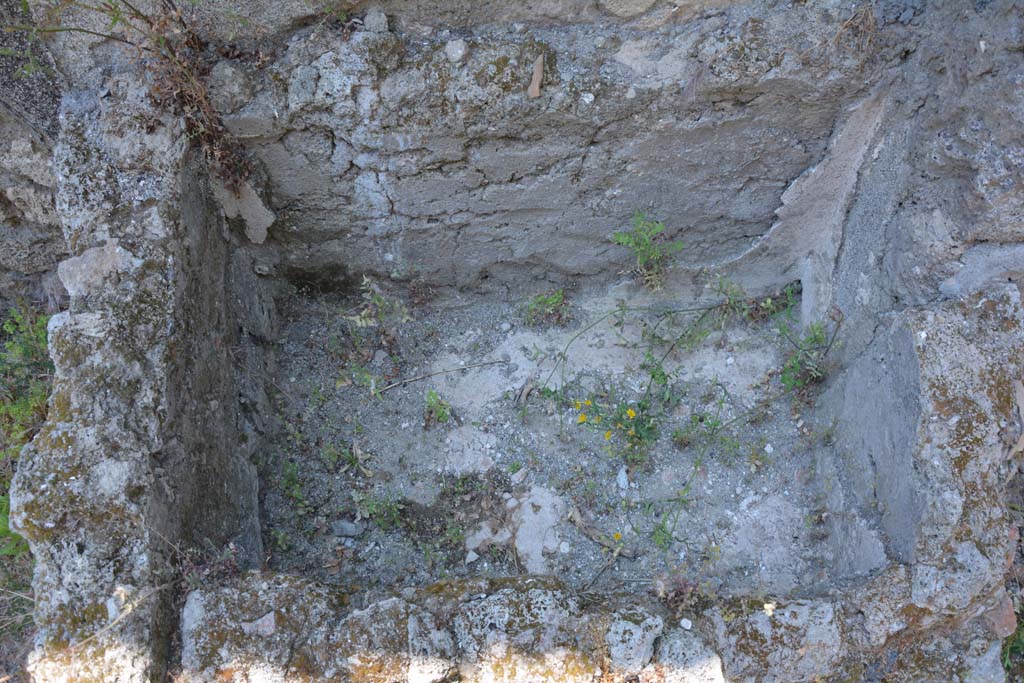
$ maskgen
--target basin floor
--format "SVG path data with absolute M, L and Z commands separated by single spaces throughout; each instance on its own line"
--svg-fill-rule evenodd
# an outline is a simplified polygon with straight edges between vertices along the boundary
M 563 304 L 529 312 L 529 301 L 452 295 L 430 299 L 430 291 L 388 290 L 375 286 L 349 293 L 300 291 L 278 301 L 284 331 L 278 354 L 278 430 L 260 463 L 263 530 L 271 568 L 361 589 L 409 587 L 448 577 L 555 574 L 579 590 L 659 591 L 665 581 L 689 581 L 702 592 L 779 595 L 826 581 L 821 495 L 814 471 L 815 453 L 830 447 L 829 428 L 810 422 L 808 404 L 781 386 L 779 372 L 793 347 L 778 327 L 798 328 L 799 293 L 703 311 L 700 304 L 626 284 L 584 296 L 566 293 Z

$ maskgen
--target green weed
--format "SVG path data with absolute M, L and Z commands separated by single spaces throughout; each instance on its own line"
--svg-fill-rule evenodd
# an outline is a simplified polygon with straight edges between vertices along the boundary
M 598 399 L 585 399 L 574 404 L 578 413 L 576 421 L 578 425 L 590 427 L 602 433 L 609 452 L 618 457 L 631 467 L 646 464 L 650 447 L 657 441 L 659 433 L 658 418 L 647 399 L 636 402 L 619 401 L 611 394 L 608 402 Z
M 553 291 L 536 295 L 528 303 L 524 317 L 525 323 L 530 326 L 547 325 L 565 325 L 569 320 L 568 308 L 563 288 Z
M 718 454 L 730 459 L 736 456 L 741 448 L 741 442 L 732 432 L 732 428 L 737 418 L 729 420 L 724 419 L 726 399 L 724 392 L 715 399 L 714 390 L 721 387 L 716 383 L 710 392 L 708 398 L 713 401 L 710 409 L 692 413 L 685 427 L 674 430 L 672 435 L 673 443 L 682 450 L 694 446 L 702 457 L 711 454 Z
M 410 322 L 412 318 L 405 306 L 399 300 L 389 298 L 385 295 L 381 288 L 370 279 L 364 275 L 361 287 L 362 304 L 356 314 L 344 316 L 345 320 L 351 323 L 357 328 L 385 327 L 390 324 L 402 324 Z
M 816 321 L 810 324 L 801 338 L 785 321 L 779 325 L 779 333 L 791 344 L 792 348 L 783 365 L 780 375 L 780 381 L 788 392 L 803 393 L 812 385 L 822 382 L 827 375 L 826 357 L 834 345 L 842 322 L 842 315 L 836 308 L 831 317 L 834 324 L 831 334 L 828 333 L 824 322 Z
M 304 494 L 298 466 L 295 462 L 289 461 L 285 461 L 282 466 L 281 481 L 281 489 L 296 507 L 299 513 L 302 514 L 308 511 L 308 502 Z
M 405 506 L 399 502 L 390 498 L 373 496 L 353 491 L 352 495 L 356 508 L 356 520 L 367 519 L 371 521 L 382 531 L 388 531 L 400 527 L 403 521 L 402 512 Z
M 279 529 L 274 529 L 271 533 L 274 543 L 274 544 L 278 551 L 285 552 L 289 550 L 292 546 L 290 538 L 286 531 Z
M 448 423 L 451 418 L 451 408 L 450 404 L 443 400 L 437 392 L 432 388 L 427 391 L 425 402 L 425 427 L 435 423 L 440 424 Z
M 682 250 L 682 244 L 678 242 L 666 242 L 663 237 L 665 226 L 660 222 L 648 220 L 645 214 L 638 212 L 633 216 L 631 229 L 614 233 L 611 240 L 616 244 L 626 247 L 632 251 L 636 262 L 636 269 L 646 287 L 652 290 L 660 289 L 664 279 L 664 271 L 672 255 Z

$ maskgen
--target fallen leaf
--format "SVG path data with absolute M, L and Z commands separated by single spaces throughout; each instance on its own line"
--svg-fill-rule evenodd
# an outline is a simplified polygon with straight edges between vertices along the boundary
M 544 58 L 542 53 L 533 64 L 533 75 L 529 86 L 527 92 L 528 97 L 532 99 L 540 97 L 540 88 L 543 76 Z

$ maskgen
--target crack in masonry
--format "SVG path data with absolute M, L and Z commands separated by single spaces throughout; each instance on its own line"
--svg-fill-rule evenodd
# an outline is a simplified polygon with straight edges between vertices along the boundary
M 593 146 L 597 143 L 597 138 L 606 130 L 611 126 L 625 121 L 634 116 L 634 111 L 619 117 L 614 118 L 607 122 L 598 126 L 590 136 L 584 147 L 584 152 L 580 159 L 579 168 L 572 174 L 572 184 L 578 184 L 580 180 Z

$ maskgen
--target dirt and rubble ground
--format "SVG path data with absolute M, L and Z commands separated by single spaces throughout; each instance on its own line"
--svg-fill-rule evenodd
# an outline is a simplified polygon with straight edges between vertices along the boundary
M 528 302 L 456 297 L 423 302 L 378 290 L 368 309 L 361 295 L 297 290 L 280 300 L 283 333 L 278 353 L 279 434 L 262 461 L 264 537 L 272 568 L 364 588 L 420 585 L 441 577 L 552 573 L 581 589 L 611 588 L 646 591 L 664 575 L 690 577 L 705 590 L 765 594 L 815 591 L 827 583 L 821 505 L 814 475 L 814 450 L 829 448 L 829 430 L 802 418 L 803 404 L 781 388 L 778 375 L 790 343 L 777 331 L 781 321 L 793 322 L 799 295 L 779 296 L 767 307 L 729 315 L 726 309 L 665 316 L 663 310 L 701 307 L 629 285 L 567 300 L 555 313 L 529 325 Z M 432 415 L 428 402 L 432 392 L 443 404 Z M 702 333 L 680 341 L 683 332 L 699 328 Z

